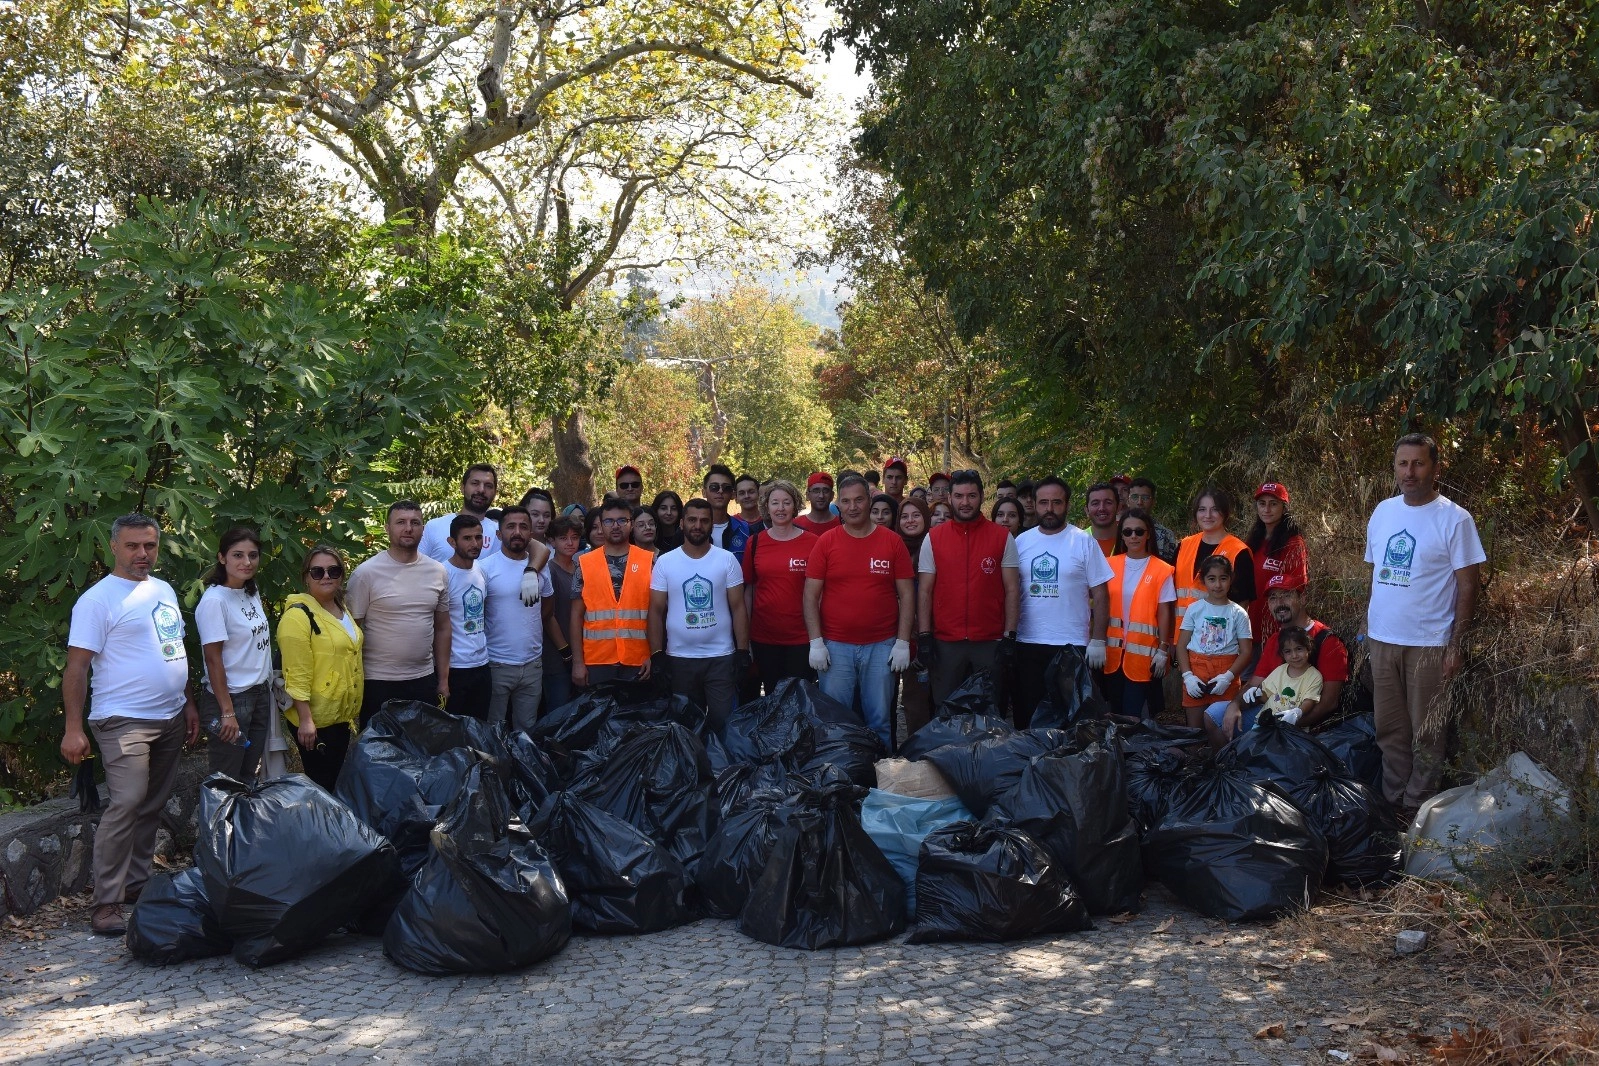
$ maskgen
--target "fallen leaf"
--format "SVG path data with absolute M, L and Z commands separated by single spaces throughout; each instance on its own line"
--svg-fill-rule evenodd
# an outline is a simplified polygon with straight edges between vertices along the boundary
M 1129 912 L 1123 913 L 1111 916 L 1108 920 L 1113 924 L 1124 924 L 1135 919 L 1135 915 Z
M 1282 1039 L 1285 1035 L 1286 1030 L 1284 1024 L 1279 1022 L 1270 1024 L 1256 1031 L 1255 1036 L 1256 1039 Z
M 1390 1063 L 1404 1063 L 1409 1061 L 1409 1054 L 1381 1044 L 1371 1044 L 1370 1046 L 1374 1053 L 1377 1062 Z
M 1175 925 L 1175 914 L 1168 917 L 1157 926 L 1152 932 L 1155 934 L 1160 934 L 1168 932 Z

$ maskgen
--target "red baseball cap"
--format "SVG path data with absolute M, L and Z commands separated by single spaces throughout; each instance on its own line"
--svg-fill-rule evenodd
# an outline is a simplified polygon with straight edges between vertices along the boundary
M 928 484 L 938 480 L 943 480 L 947 482 L 951 481 L 951 475 L 943 471 L 936 471 L 928 477 Z
M 1109 480 L 1109 484 L 1114 485 L 1127 484 L 1131 484 L 1132 480 L 1131 475 L 1124 473 L 1113 475 Z
M 834 486 L 834 479 L 830 474 L 820 471 L 812 473 L 808 478 L 806 484 L 807 490 L 819 484 L 824 484 L 830 488 Z
M 614 475 L 614 479 L 620 479 L 624 473 L 631 473 L 642 477 L 641 471 L 635 466 L 629 464 L 623 465 L 617 468 Z
M 1276 574 L 1271 577 L 1267 584 L 1267 591 L 1278 590 L 1294 591 L 1304 588 L 1307 582 L 1306 574 L 1302 570 L 1296 569 L 1291 571 Z
M 1269 482 L 1262 485 L 1255 494 L 1256 499 L 1265 496 L 1275 497 L 1285 504 L 1289 504 L 1290 500 L 1289 492 L 1284 485 L 1274 482 Z
M 896 466 L 903 472 L 908 472 L 908 466 L 905 459 L 898 457 L 891 457 L 884 463 L 883 470 L 885 471 Z

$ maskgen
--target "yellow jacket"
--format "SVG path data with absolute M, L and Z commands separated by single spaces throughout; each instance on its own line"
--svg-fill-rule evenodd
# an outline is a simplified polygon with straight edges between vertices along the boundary
M 357 625 L 353 642 L 340 619 L 326 612 L 310 594 L 298 593 L 289 596 L 275 632 L 281 652 L 285 687 L 290 698 L 309 702 L 314 726 L 322 728 L 341 723 L 356 724 L 362 702 L 363 684 L 362 647 L 365 637 Z M 297 728 L 299 724 L 296 709 L 291 706 L 284 715 Z

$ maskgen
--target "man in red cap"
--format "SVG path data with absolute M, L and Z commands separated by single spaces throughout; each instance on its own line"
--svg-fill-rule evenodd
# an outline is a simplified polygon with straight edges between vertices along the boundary
M 895 499 L 896 503 L 903 502 L 908 481 L 908 467 L 906 461 L 899 457 L 892 457 L 884 464 L 882 476 L 882 487 L 884 492 Z
M 631 465 L 622 465 L 615 470 L 615 495 L 632 507 L 640 507 L 643 493 L 642 475 L 638 467 Z
M 834 492 L 834 481 L 831 475 L 818 470 L 810 475 L 806 483 L 806 497 L 811 509 L 793 520 L 795 525 L 818 535 L 840 524 L 840 519 L 831 509 Z
M 1279 647 L 1279 632 L 1286 627 L 1302 628 L 1311 640 L 1310 665 L 1322 673 L 1323 685 L 1320 703 L 1297 723 L 1301 728 L 1312 729 L 1336 714 L 1342 691 L 1349 679 L 1349 653 L 1346 645 L 1327 625 L 1311 618 L 1307 610 L 1306 581 L 1303 572 L 1275 574 L 1267 584 L 1266 603 L 1277 624 L 1277 630 L 1264 641 L 1261 654 L 1250 677 L 1246 679 L 1238 701 L 1244 706 L 1260 701 L 1264 680 L 1283 662 Z
M 939 502 L 948 502 L 951 480 L 950 475 L 942 470 L 931 474 L 928 480 L 929 507 Z

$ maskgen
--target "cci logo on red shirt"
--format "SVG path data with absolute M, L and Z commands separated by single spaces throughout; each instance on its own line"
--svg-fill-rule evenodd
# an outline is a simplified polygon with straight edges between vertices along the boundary
M 875 574 L 887 574 L 891 572 L 891 561 L 888 559 L 869 558 L 870 573 Z
M 808 558 L 803 557 L 790 557 L 789 562 L 789 568 L 790 572 L 806 573 L 807 569 Z

